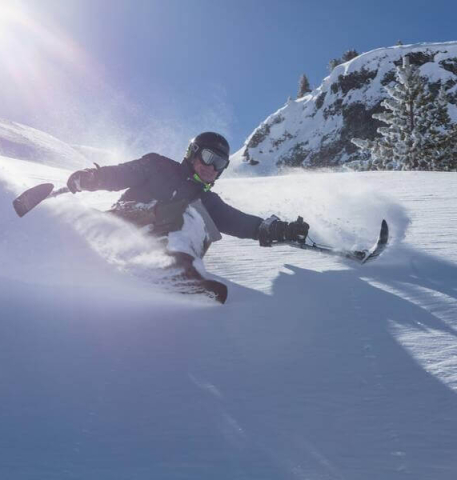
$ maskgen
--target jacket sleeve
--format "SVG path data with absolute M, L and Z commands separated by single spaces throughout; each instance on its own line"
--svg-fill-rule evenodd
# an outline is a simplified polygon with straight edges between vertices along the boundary
M 137 160 L 131 161 L 117 165 L 99 167 L 95 170 L 97 187 L 98 190 L 102 190 L 117 191 L 137 186 L 145 182 L 152 176 L 156 176 L 158 164 L 163 157 L 154 153 L 150 153 Z
M 222 233 L 241 238 L 257 239 L 259 227 L 263 220 L 262 218 L 252 215 L 247 214 L 227 204 L 214 192 L 209 192 L 202 197 L 203 202 L 210 215 L 218 228 Z

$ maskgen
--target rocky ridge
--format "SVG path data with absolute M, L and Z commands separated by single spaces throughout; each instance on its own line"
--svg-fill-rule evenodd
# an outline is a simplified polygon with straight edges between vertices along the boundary
M 445 86 L 449 100 L 448 110 L 452 121 L 457 123 L 457 42 L 405 45 L 377 49 L 363 54 L 336 67 L 320 86 L 300 99 L 289 99 L 285 105 L 262 122 L 247 139 L 244 145 L 232 158 L 232 164 L 237 172 L 257 175 L 274 174 L 289 168 L 321 168 L 345 166 L 354 161 L 359 162 L 367 160 L 367 153 L 360 150 L 350 142 L 352 138 L 373 139 L 377 135 L 377 128 L 384 124 L 372 118 L 373 114 L 384 110 L 380 103 L 388 96 L 385 87 L 395 81 L 396 66 L 400 65 L 404 56 L 408 55 L 411 64 L 418 66 L 421 75 L 427 79 L 431 91 L 437 93 L 441 85 Z

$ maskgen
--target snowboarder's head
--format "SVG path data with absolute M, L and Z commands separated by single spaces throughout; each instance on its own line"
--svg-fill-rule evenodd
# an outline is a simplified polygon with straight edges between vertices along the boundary
M 192 139 L 188 147 L 184 161 L 188 163 L 199 180 L 206 184 L 213 184 L 215 181 L 229 165 L 230 148 L 226 139 L 220 134 L 212 132 L 204 132 Z

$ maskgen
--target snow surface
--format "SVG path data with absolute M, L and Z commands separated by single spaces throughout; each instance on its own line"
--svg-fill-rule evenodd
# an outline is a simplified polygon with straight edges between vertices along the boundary
M 75 148 L 44 132 L 25 125 L 0 118 L 0 155 L 28 160 L 63 168 L 82 168 L 90 165 L 85 156 Z
M 457 478 L 457 330 L 456 174 L 421 172 L 316 173 L 278 177 L 220 180 L 216 189 L 231 205 L 264 217 L 274 214 L 291 221 L 300 214 L 310 223 L 312 239 L 345 247 L 366 246 L 375 241 L 382 217 L 388 220 L 392 233 L 391 246 L 377 262 L 363 266 L 285 247 L 261 248 L 254 241 L 225 238 L 211 247 L 206 259 L 207 271 L 229 284 L 229 299 L 225 306 L 163 292 L 153 284 L 165 259 L 155 242 L 129 226 L 102 213 L 119 195 L 103 192 L 66 195 L 46 201 L 20 220 L 13 211 L 10 201 L 27 187 L 47 180 L 63 186 L 70 170 L 0 156 L 0 317 L 0 365 L 1 411 L 0 478 L 11 480 L 172 480 L 387 479 L 444 480 Z

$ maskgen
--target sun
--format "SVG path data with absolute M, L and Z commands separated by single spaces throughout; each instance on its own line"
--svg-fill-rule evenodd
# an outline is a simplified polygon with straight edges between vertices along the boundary
M 11 33 L 12 28 L 16 25 L 21 23 L 24 18 L 20 7 L 11 5 L 0 4 L 0 41 L 5 41 Z
M 30 10 L 27 10 L 22 3 L 14 0 L 5 4 L 0 0 L 0 68 L 2 63 L 10 65 L 14 63 L 19 64 L 29 49 L 30 45 L 34 44 L 38 46 L 43 35 L 39 30 L 43 30 L 39 23 Z
M 19 1 L 12 0 L 7 2 L 0 0 L 0 76 L 3 90 L 14 90 L 14 95 L 24 102 L 36 105 L 39 101 L 46 105 L 50 96 L 74 79 L 83 79 L 88 81 L 97 74 L 97 69 L 89 57 L 63 28 L 55 22 L 44 6 L 32 10 Z
M 23 4 L 18 1 L 11 0 L 7 3 L 0 2 L 0 34 L 4 33 L 8 31 L 17 27 L 26 27 L 30 22 L 30 12 L 25 8 Z

